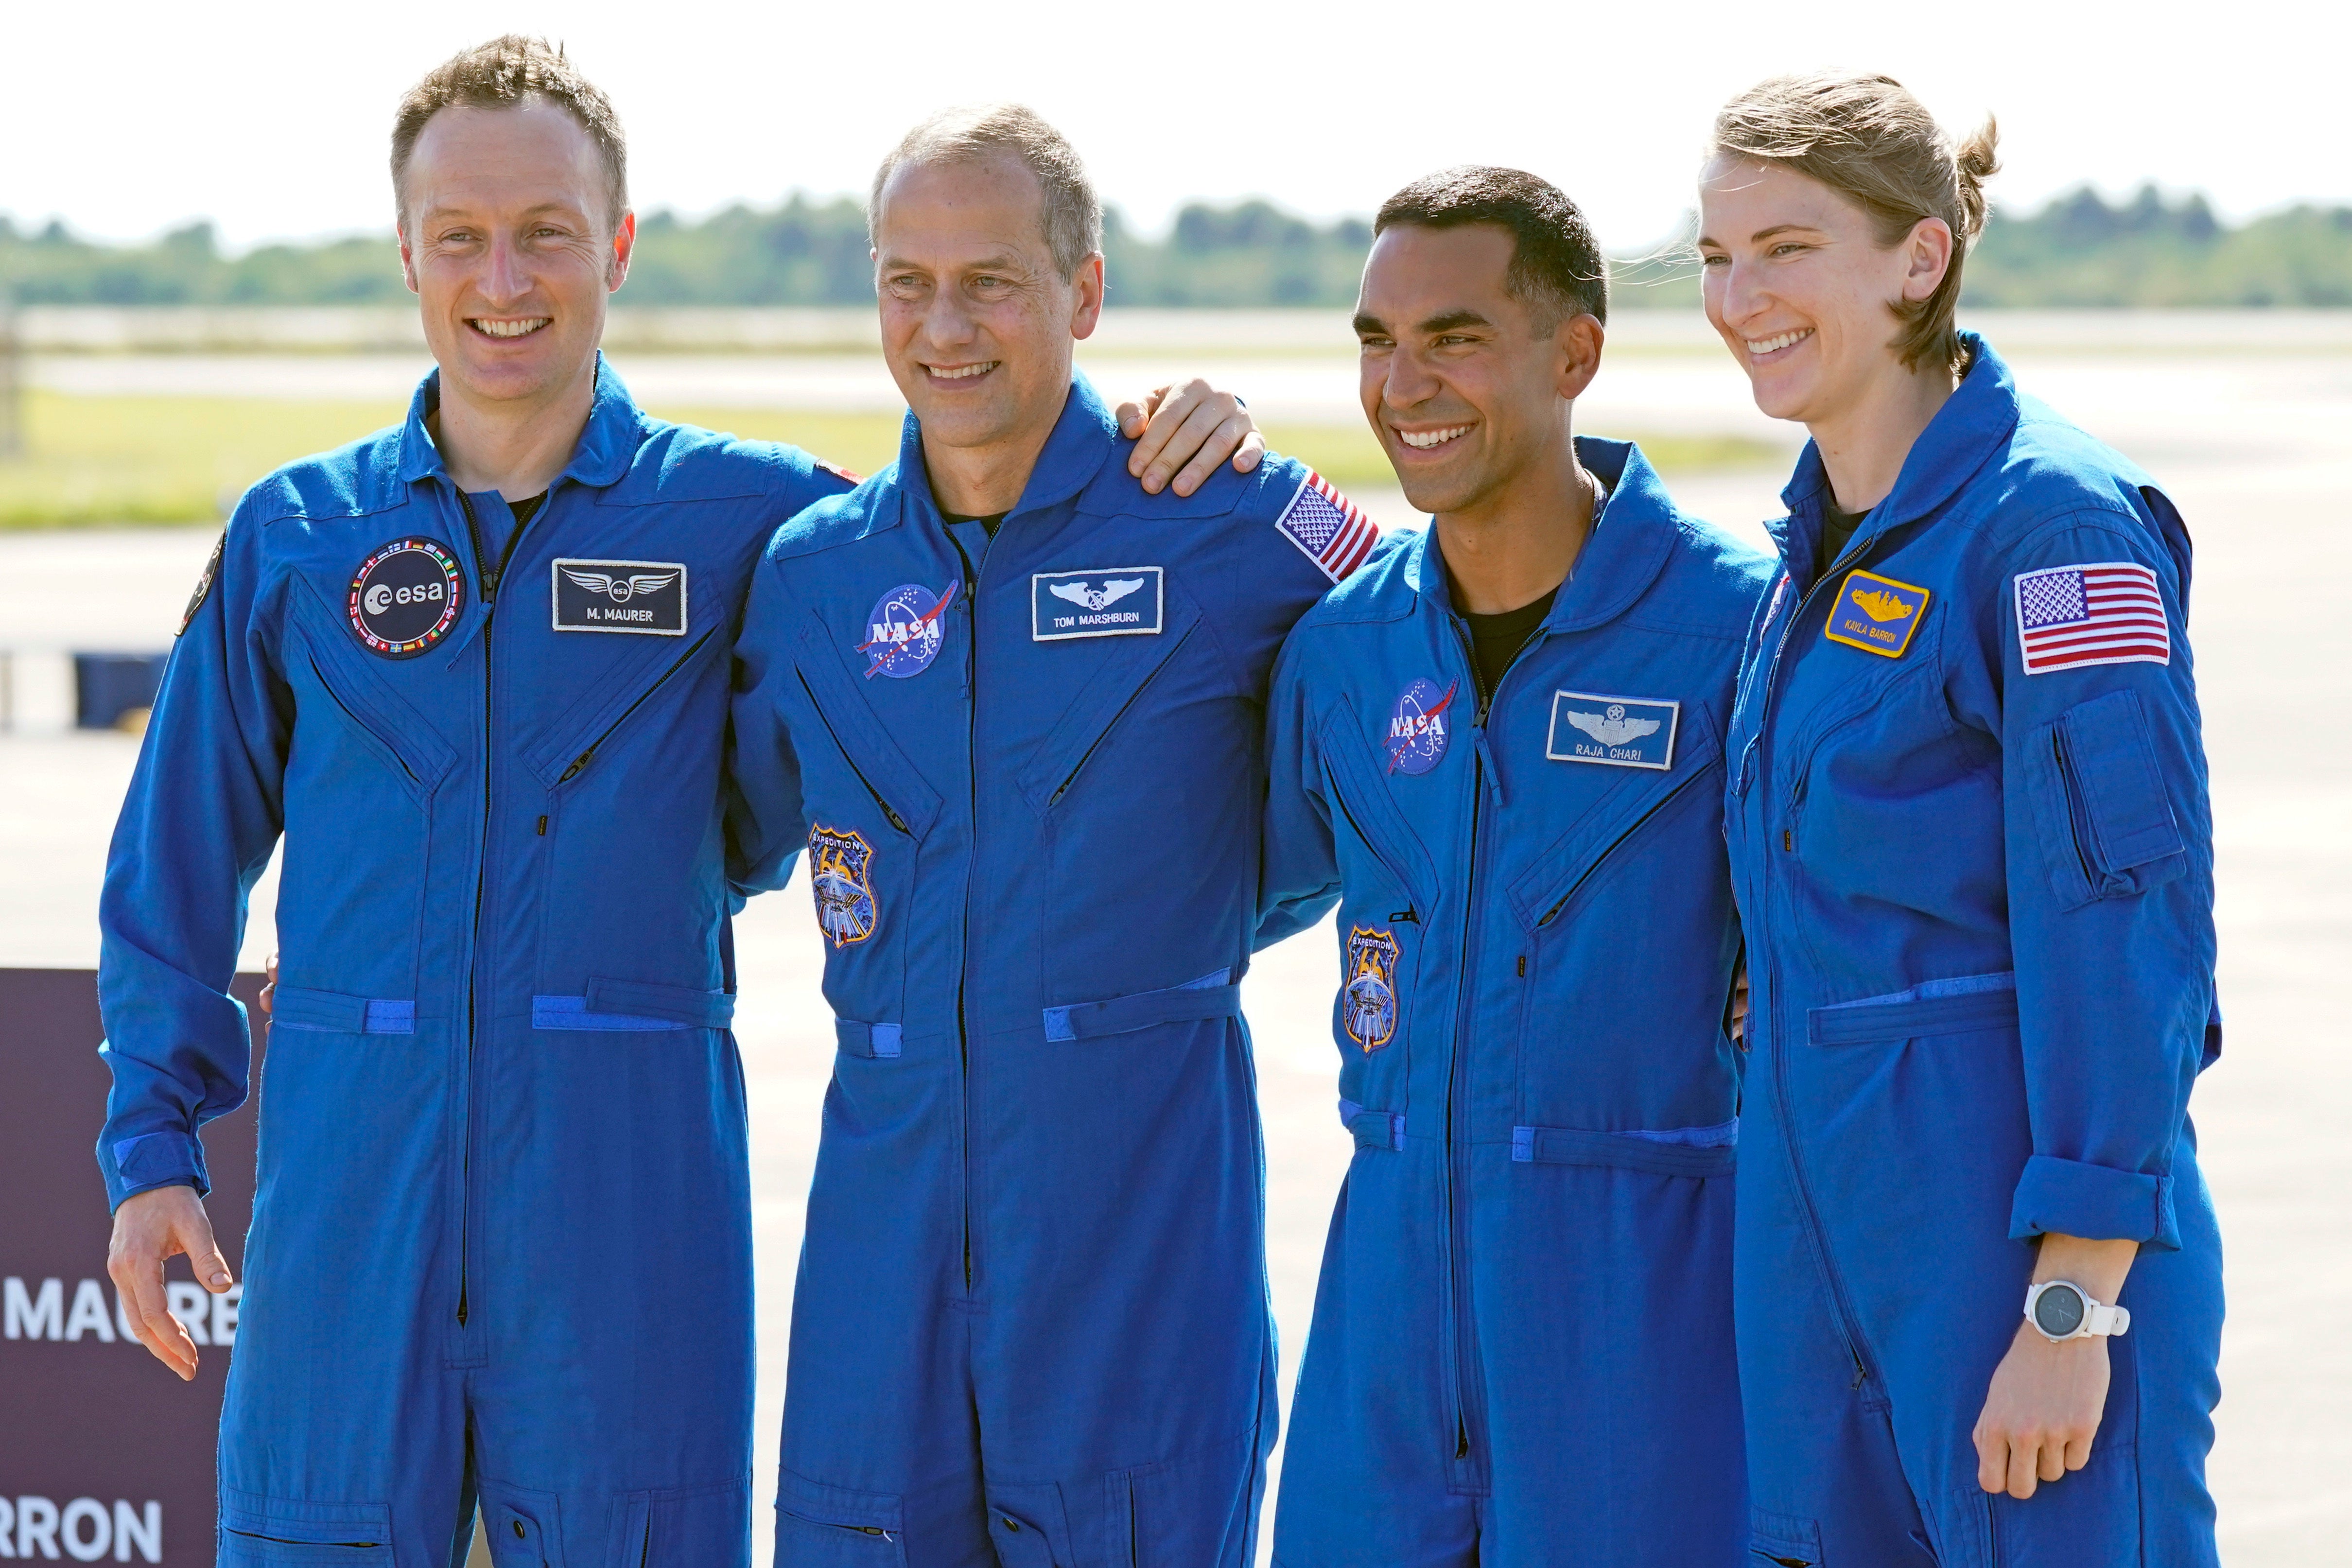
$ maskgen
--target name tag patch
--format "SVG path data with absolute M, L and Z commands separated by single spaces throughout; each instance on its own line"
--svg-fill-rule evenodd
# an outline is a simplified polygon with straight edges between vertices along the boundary
M 688 626 L 688 571 L 685 563 L 621 560 L 556 559 L 551 564 L 552 627 L 558 631 L 629 633 L 672 637 L 684 635 Z
M 363 646 L 383 658 L 401 659 L 415 657 L 440 642 L 457 620 L 464 598 L 464 579 L 453 553 L 436 540 L 401 537 L 380 546 L 361 563 L 350 586 L 347 605 L 348 620 Z
M 1547 752 L 1549 760 L 1664 770 L 1672 767 L 1679 714 L 1679 702 L 1560 690 L 1555 692 Z
M 1890 658 L 1901 658 L 1923 617 L 1930 594 L 1927 589 L 1896 582 L 1863 570 L 1849 573 L 1830 609 L 1824 633 L 1827 639 Z
M 1129 635 L 1158 635 L 1164 626 L 1164 569 L 1157 565 L 1033 574 L 1033 641 Z

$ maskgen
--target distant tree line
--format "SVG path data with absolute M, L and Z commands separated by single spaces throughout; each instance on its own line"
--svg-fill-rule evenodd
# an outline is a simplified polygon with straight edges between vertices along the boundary
M 2352 307 L 2352 207 L 2299 206 L 2231 228 L 2219 222 L 2201 195 L 2169 201 L 2151 187 L 2115 205 L 2085 188 L 2026 216 L 1996 212 L 1966 271 L 1966 302 L 1981 307 Z M 270 245 L 228 258 L 209 224 L 193 224 L 144 246 L 111 247 L 78 238 L 58 221 L 28 231 L 0 216 L 0 277 L 21 304 L 146 305 L 366 305 L 406 300 L 391 239 L 362 237 L 309 245 Z M 1106 250 L 1112 304 L 1171 307 L 1342 306 L 1351 301 L 1371 229 L 1358 217 L 1320 225 L 1259 200 L 1229 206 L 1186 205 L 1163 240 L 1138 237 L 1115 210 L 1106 216 Z M 635 306 L 848 305 L 873 298 L 862 209 L 847 197 L 820 202 L 797 194 L 776 207 L 733 206 L 697 222 L 661 211 L 644 218 L 625 301 Z M 1621 306 L 1688 306 L 1696 297 L 1695 265 L 1671 249 L 1619 264 Z

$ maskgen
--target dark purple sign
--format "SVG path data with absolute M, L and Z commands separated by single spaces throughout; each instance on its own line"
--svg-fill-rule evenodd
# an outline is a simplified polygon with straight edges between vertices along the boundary
M 95 1049 L 102 1034 L 91 971 L 0 969 L 0 1551 L 19 1560 L 154 1563 L 195 1568 L 214 1563 L 215 1435 L 241 1285 L 216 1298 L 195 1284 L 184 1258 L 168 1266 L 170 1305 L 199 1346 L 200 1368 L 194 1384 L 184 1384 L 133 1337 L 105 1268 L 110 1220 L 93 1152 L 110 1078 Z M 203 1130 L 214 1189 L 205 1205 L 226 1258 L 239 1280 L 254 1184 L 255 1110 L 252 1102 Z M 240 974 L 233 991 L 251 1010 L 261 977 Z

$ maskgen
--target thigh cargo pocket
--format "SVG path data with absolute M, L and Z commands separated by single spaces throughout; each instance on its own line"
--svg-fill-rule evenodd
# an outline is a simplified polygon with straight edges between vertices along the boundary
M 391 1565 L 394 1562 L 389 1508 L 386 1504 L 301 1502 L 230 1489 L 222 1494 L 217 1557 L 218 1568 L 256 1568 L 289 1564 Z
M 1783 1568 L 1822 1568 L 1820 1526 L 1814 1520 L 1751 1509 L 1750 1561 L 1758 1568 L 1769 1564 Z
M 898 1495 L 863 1491 L 815 1482 L 787 1470 L 780 1478 L 775 1561 L 779 1568 L 903 1568 L 906 1562 L 901 1500 Z

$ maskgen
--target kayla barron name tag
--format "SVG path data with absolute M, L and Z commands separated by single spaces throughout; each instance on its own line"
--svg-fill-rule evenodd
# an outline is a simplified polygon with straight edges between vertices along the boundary
M 1671 769 L 1679 714 L 1679 701 L 1635 699 L 1561 690 L 1555 693 L 1547 755 L 1551 760 L 1663 770 Z
M 635 561 L 559 559 L 552 563 L 552 626 L 556 631 L 629 633 L 672 637 L 684 635 L 688 626 L 688 569 L 684 563 Z
M 1163 629 L 1164 570 L 1158 565 L 1038 574 L 1033 575 L 1033 641 L 1129 635 L 1157 635 Z

